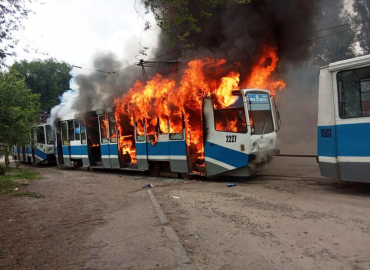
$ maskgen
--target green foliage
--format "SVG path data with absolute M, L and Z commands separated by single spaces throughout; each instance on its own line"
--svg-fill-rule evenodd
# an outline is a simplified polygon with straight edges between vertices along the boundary
M 0 72 L 0 149 L 0 153 L 7 155 L 11 155 L 11 148 L 16 145 L 19 146 L 25 145 L 30 143 L 30 135 L 34 128 L 34 125 L 38 114 L 39 106 L 39 94 L 32 94 L 30 90 L 28 90 L 21 75 L 12 69 L 10 72 Z
M 153 13 L 158 26 L 166 33 L 172 43 L 177 41 L 186 42 L 192 33 L 199 33 L 202 29 L 197 25 L 200 18 L 210 18 L 212 15 L 212 8 L 222 5 L 225 1 L 223 0 L 197 0 L 193 1 L 187 0 L 141 0 L 144 5 L 146 10 Z M 250 3 L 251 0 L 233 0 L 240 4 L 245 4 Z M 191 6 L 195 6 L 198 8 L 191 8 Z
M 323 66 L 329 63 L 355 57 L 356 30 L 351 27 L 344 28 L 336 28 L 325 31 L 320 31 L 317 36 L 333 35 L 326 38 L 322 38 L 312 42 L 311 51 L 312 57 L 311 62 L 316 66 Z M 345 7 L 346 0 L 338 0 L 338 1 L 331 3 L 325 1 L 319 6 L 318 11 L 320 15 L 317 24 L 317 29 L 322 29 L 340 25 L 349 24 L 353 22 L 353 15 Z M 347 29 L 347 31 L 342 31 Z
M 34 93 L 40 94 L 40 109 L 48 111 L 54 106 L 59 104 L 59 100 L 58 97 L 66 90 L 70 89 L 70 81 L 72 77 L 70 73 L 72 69 L 72 66 L 65 62 L 59 62 L 55 59 L 52 58 L 44 60 L 36 60 L 31 62 L 23 61 L 14 63 L 10 70 L 17 70 L 25 79 L 25 82 L 28 88 Z
M 357 25 L 356 24 L 357 35 L 357 39 L 363 51 L 363 54 L 369 54 L 370 52 L 370 24 L 368 20 L 367 22 L 366 20 L 369 18 L 370 10 L 370 5 L 369 1 L 353 1 L 353 8 L 355 15 L 355 20 L 356 22 L 365 21 L 365 23 L 361 23 Z
M 6 171 L 6 167 L 4 163 L 0 163 L 0 176 L 5 175 Z
M 6 66 L 5 61 L 7 56 L 15 56 L 14 48 L 18 45 L 19 41 L 18 39 L 14 37 L 14 32 L 24 28 L 22 24 L 22 20 L 27 19 L 29 13 L 32 12 L 30 9 L 26 8 L 26 2 L 22 0 L 1 0 L 0 3 L 1 10 L 0 15 L 0 67 Z M 29 4 L 34 0 L 28 0 Z M 29 49 L 25 48 L 23 49 L 26 51 Z
M 14 181 L 17 180 L 32 180 L 39 179 L 40 177 L 39 173 L 30 170 L 24 169 L 18 169 L 10 168 L 9 172 L 8 172 L 4 175 L 0 175 L 0 194 L 9 193 L 13 193 L 13 191 L 15 187 L 16 187 L 20 185 Z

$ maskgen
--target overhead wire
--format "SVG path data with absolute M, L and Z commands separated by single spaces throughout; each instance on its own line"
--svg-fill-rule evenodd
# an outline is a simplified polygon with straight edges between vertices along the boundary
M 370 18 L 361 21 L 344 24 L 320 29 L 310 32 L 311 33 L 324 31 L 338 28 L 342 27 L 355 25 L 369 21 L 370 21 Z M 306 43 L 323 38 L 342 33 L 349 31 L 351 28 L 345 30 L 314 38 L 307 40 L 294 44 L 292 45 L 296 45 Z M 188 49 L 184 47 L 180 47 L 182 48 L 179 48 L 161 55 L 151 58 L 145 61 L 150 61 L 159 58 L 175 53 L 181 51 Z M 191 49 L 199 47 L 202 44 L 215 38 L 209 38 L 204 40 L 203 40 L 193 44 L 192 48 Z M 110 72 L 107 76 L 114 74 L 120 73 L 122 71 L 127 69 L 138 65 L 138 63 L 136 63 L 132 65 L 124 68 L 120 70 L 112 72 Z M 241 30 L 251 26 L 244 26 L 237 29 L 224 33 L 224 35 L 227 35 Z M 314 2 L 312 3 L 314 4 L 322 1 L 324 0 L 319 0 Z

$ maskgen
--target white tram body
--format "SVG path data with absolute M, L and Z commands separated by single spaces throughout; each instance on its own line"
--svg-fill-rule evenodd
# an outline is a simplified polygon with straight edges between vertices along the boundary
M 333 63 L 320 69 L 319 86 L 318 121 L 318 159 L 321 175 L 330 178 L 347 181 L 370 182 L 370 89 L 370 55 L 364 56 Z
M 75 166 L 89 168 L 106 168 L 128 170 L 148 170 L 156 174 L 161 172 L 171 172 L 185 174 L 201 174 L 209 176 L 221 176 L 225 175 L 243 177 L 252 175 L 264 168 L 275 154 L 280 153 L 276 146 L 276 133 L 278 129 L 275 106 L 270 95 L 269 91 L 257 89 L 243 89 L 232 92 L 235 97 L 235 103 L 227 108 L 215 109 L 211 98 L 204 98 L 203 103 L 203 125 L 204 163 L 200 166 L 196 164 L 193 151 L 187 146 L 185 121 L 183 125 L 183 129 L 180 133 L 164 134 L 157 127 L 157 138 L 154 144 L 144 128 L 144 135 L 138 135 L 135 121 L 135 127 L 123 127 L 123 129 L 132 129 L 132 142 L 135 146 L 136 162 L 133 162 L 127 152 L 121 153 L 118 146 L 120 134 L 117 130 L 114 109 L 99 110 L 82 115 L 71 114 L 59 120 L 58 125 L 56 151 L 58 165 Z M 233 117 L 228 129 L 220 127 Z M 171 125 L 168 120 L 167 125 Z
M 18 160 L 29 163 L 38 164 L 46 164 L 55 163 L 54 143 L 55 145 L 54 132 L 51 126 L 45 123 L 43 124 L 37 124 L 35 129 L 31 136 L 31 140 L 30 144 L 25 146 L 19 147 L 13 146 L 13 159 Z

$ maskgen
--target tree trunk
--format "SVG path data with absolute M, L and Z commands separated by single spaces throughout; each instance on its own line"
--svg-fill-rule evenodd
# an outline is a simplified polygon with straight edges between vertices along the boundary
M 5 164 L 8 168 L 10 164 L 9 158 L 9 156 L 7 153 L 5 156 Z

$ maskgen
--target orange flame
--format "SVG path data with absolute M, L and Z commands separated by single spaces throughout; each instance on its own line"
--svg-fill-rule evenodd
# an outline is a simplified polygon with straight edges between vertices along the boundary
M 202 115 L 202 104 L 204 96 L 214 98 L 215 110 L 227 107 L 235 102 L 235 97 L 231 94 L 233 90 L 240 89 L 241 74 L 236 70 L 242 65 L 237 63 L 234 70 L 228 71 L 222 70 L 227 60 L 221 59 L 202 58 L 189 61 L 178 82 L 170 76 L 165 79 L 162 75 L 157 74 L 144 84 L 138 80 L 128 92 L 120 98 L 115 99 L 118 134 L 125 134 L 124 130 L 128 128 L 133 129 L 135 121 L 137 125 L 136 135 L 144 135 L 144 121 L 147 135 L 153 135 L 156 141 L 158 137 L 158 128 L 163 133 L 183 133 L 183 122 L 185 123 L 187 151 L 189 156 L 195 155 L 198 162 L 194 165 L 202 166 L 204 158 Z M 261 56 L 255 64 L 250 75 L 243 78 L 247 83 L 248 87 L 267 89 L 273 93 L 277 90 L 283 89 L 286 85 L 282 80 L 273 81 L 270 77 L 276 68 L 278 59 L 275 47 L 264 46 Z M 119 145 L 122 153 L 130 153 L 132 163 L 136 163 L 136 154 L 134 137 L 127 138 L 119 135 Z M 236 131 L 243 127 L 238 127 L 235 119 L 228 119 L 227 125 L 230 131 Z M 119 119 L 123 117 L 128 119 L 130 127 L 125 126 Z M 223 129 L 225 123 L 216 123 L 216 129 Z M 221 76 L 212 74 L 226 74 Z
M 276 81 L 271 81 L 269 78 L 272 73 L 276 68 L 278 60 L 279 60 L 276 53 L 277 49 L 269 46 L 263 46 L 263 52 L 262 57 L 258 60 L 257 64 L 253 67 L 252 72 L 248 80 L 247 86 L 250 88 L 264 89 L 263 88 L 270 90 L 271 95 L 275 95 L 276 90 L 281 90 L 286 87 L 286 83 L 280 79 Z

